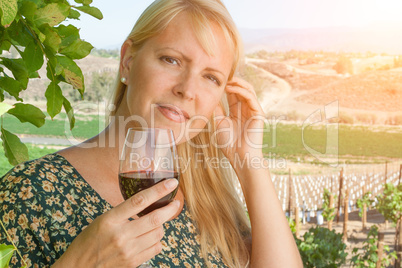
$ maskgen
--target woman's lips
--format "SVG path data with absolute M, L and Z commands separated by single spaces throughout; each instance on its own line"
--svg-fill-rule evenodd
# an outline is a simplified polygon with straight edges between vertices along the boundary
M 180 123 L 185 122 L 187 118 L 181 111 L 175 108 L 167 106 L 158 105 L 158 110 L 168 119 L 175 122 Z

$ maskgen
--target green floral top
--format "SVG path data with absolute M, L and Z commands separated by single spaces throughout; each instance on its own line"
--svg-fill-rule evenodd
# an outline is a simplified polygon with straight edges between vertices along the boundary
M 10 237 L 27 263 L 27 267 L 50 267 L 65 251 L 77 235 L 98 216 L 112 208 L 110 204 L 99 196 L 66 159 L 59 154 L 53 153 L 40 158 L 23 163 L 16 166 L 0 179 L 0 217 Z M 205 260 L 201 257 L 198 232 L 190 214 L 185 205 L 180 215 L 175 219 L 164 224 L 165 234 L 162 240 L 163 251 L 151 260 L 152 267 L 206 267 Z M 215 267 L 227 267 L 223 262 L 219 253 L 209 254 L 208 261 Z M 15 254 L 11 260 L 10 267 L 23 267 L 19 256 Z M 1 230 L 0 243 L 11 244 L 3 230 Z

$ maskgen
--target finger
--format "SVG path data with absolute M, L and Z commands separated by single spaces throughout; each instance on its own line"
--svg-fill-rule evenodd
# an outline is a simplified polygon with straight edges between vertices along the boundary
M 174 200 L 174 201 L 163 207 L 155 210 L 152 212 L 143 216 L 138 219 L 131 222 L 128 228 L 132 228 L 134 237 L 138 237 L 149 232 L 154 229 L 160 227 L 164 223 L 173 217 L 178 211 L 180 204 L 179 200 Z M 131 226 L 135 225 L 135 227 Z
M 226 88 L 227 92 L 235 94 L 245 100 L 245 101 L 248 105 L 252 111 L 257 113 L 263 115 L 263 111 L 255 95 L 251 92 L 240 87 L 236 86 L 227 86 Z
M 240 101 L 237 95 L 237 94 L 230 92 L 226 89 L 227 97 L 229 112 L 230 115 L 233 115 L 233 113 L 237 113 L 237 110 L 235 108 L 238 104 Z
M 131 254 L 135 255 L 140 253 L 145 250 L 151 247 L 155 244 L 159 242 L 160 242 L 164 235 L 164 230 L 161 224 L 159 227 L 152 230 L 134 239 L 131 239 L 127 245 L 127 249 L 128 247 L 132 252 Z
M 254 95 L 256 95 L 256 93 L 254 89 L 253 85 L 252 85 L 246 81 L 238 77 L 233 77 L 231 81 L 229 81 L 227 85 L 230 86 L 238 86 L 243 88 L 250 92 Z
M 178 184 L 178 180 L 174 179 L 170 179 L 155 185 L 136 194 L 120 204 L 116 207 L 109 211 L 110 216 L 115 220 L 125 221 L 132 216 L 137 214 L 143 210 L 150 205 L 167 195 L 171 192 L 176 188 Z
M 247 92 L 256 98 L 257 97 L 256 94 L 252 85 L 246 81 L 238 77 L 233 77 L 231 81 L 229 81 L 226 87 L 230 89 L 230 88 L 237 87 L 241 88 L 243 91 Z
M 147 261 L 148 261 L 155 256 L 159 254 L 162 250 L 162 246 L 161 242 L 158 242 L 153 245 L 135 256 L 132 258 L 132 262 L 133 266 L 131 267 L 136 267 L 142 264 Z

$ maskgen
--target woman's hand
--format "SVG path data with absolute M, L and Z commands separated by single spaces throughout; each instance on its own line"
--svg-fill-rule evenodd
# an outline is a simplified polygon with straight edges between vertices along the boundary
M 217 126 L 217 143 L 221 148 L 224 154 L 233 165 L 236 157 L 243 161 L 248 153 L 251 158 L 257 156 L 262 158 L 262 150 L 264 119 L 264 113 L 258 101 L 252 85 L 242 79 L 233 76 L 233 79 L 227 83 L 226 89 L 229 108 L 229 115 L 225 116 L 222 108 L 218 106 L 215 111 L 215 118 Z
M 53 267 L 136 267 L 161 252 L 162 247 L 160 241 L 164 234 L 163 223 L 169 220 L 178 210 L 179 206 L 179 202 L 175 201 L 138 219 L 131 221 L 127 220 L 132 217 L 150 205 L 171 192 L 176 188 L 178 183 L 176 179 L 170 179 L 154 186 L 148 189 L 144 190 L 97 218 L 77 236 L 62 257 L 55 263 Z

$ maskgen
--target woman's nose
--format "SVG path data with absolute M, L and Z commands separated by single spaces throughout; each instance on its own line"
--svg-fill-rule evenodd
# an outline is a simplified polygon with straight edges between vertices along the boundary
M 189 73 L 185 73 L 187 74 L 182 74 L 178 79 L 177 84 L 174 86 L 173 91 L 174 94 L 179 97 L 188 100 L 193 100 L 195 96 L 195 93 L 197 89 L 197 84 L 196 79 Z

